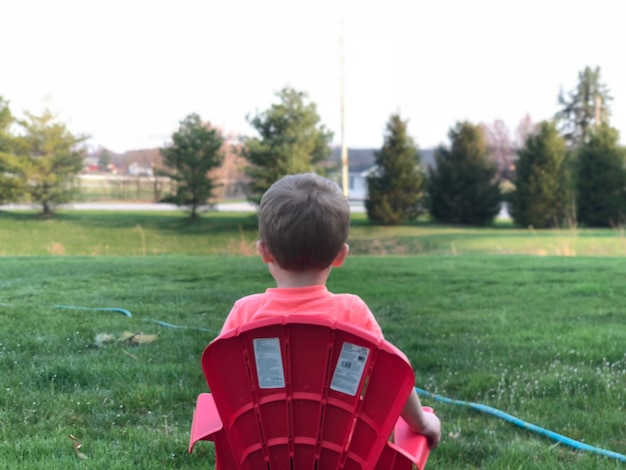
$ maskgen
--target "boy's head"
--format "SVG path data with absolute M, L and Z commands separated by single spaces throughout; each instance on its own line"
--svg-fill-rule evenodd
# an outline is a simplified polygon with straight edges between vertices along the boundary
M 259 211 L 259 239 L 265 244 L 275 260 L 281 268 L 290 271 L 321 270 L 330 266 L 347 241 L 350 218 L 350 209 L 349 202 L 337 185 L 327 179 L 312 173 L 285 176 L 274 183 L 267 191 L 262 198 Z

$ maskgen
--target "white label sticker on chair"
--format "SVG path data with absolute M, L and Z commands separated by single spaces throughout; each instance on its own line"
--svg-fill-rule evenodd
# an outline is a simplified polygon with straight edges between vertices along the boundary
M 279 339 L 277 338 L 258 338 L 253 340 L 255 358 L 259 387 L 262 389 L 285 388 L 285 384 L 284 371 Z
M 345 342 L 342 347 L 336 367 L 333 376 L 330 387 L 333 390 L 355 396 L 362 378 L 370 349 Z

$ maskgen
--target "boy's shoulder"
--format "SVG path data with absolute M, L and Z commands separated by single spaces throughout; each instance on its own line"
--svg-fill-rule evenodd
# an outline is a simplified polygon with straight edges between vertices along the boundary
M 365 302 L 359 295 L 350 293 L 337 293 L 332 295 L 338 299 L 339 299 L 343 300 L 347 302 L 356 303 L 362 303 L 364 304 Z
M 266 293 L 256 293 L 254 294 L 247 295 L 243 297 L 242 297 L 235 301 L 235 305 L 241 306 L 259 303 L 265 296 L 266 298 Z

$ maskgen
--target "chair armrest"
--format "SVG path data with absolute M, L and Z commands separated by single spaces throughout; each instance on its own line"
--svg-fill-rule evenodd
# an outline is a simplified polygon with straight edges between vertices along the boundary
M 394 442 L 395 446 L 412 459 L 417 466 L 419 470 L 422 470 L 425 466 L 429 455 L 430 449 L 428 445 L 427 439 L 424 435 L 416 433 L 410 429 L 409 425 L 399 416 L 394 429 Z M 423 407 L 423 411 L 434 413 L 433 409 L 429 407 Z
M 188 452 L 191 453 L 196 442 L 200 440 L 213 440 L 213 435 L 224 427 L 216 407 L 213 396 L 209 393 L 203 393 L 198 396 L 196 406 L 193 417 L 190 435 L 190 439 Z

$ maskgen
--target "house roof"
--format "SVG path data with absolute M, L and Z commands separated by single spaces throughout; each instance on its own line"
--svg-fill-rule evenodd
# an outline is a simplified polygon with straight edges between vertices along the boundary
M 375 161 L 375 153 L 381 149 L 375 148 L 348 148 L 348 161 L 349 171 L 352 173 L 360 173 L 366 171 L 374 165 Z M 420 153 L 422 160 L 422 164 L 428 167 L 434 167 L 434 155 L 435 149 L 420 149 Z M 328 159 L 339 168 L 341 165 L 341 147 L 333 147 L 331 156 Z
M 364 171 L 374 165 L 375 159 L 374 153 L 379 149 L 361 148 L 360 149 L 348 148 L 348 161 L 349 171 L 353 173 L 359 173 Z M 341 147 L 333 147 L 331 156 L 330 157 L 331 162 L 341 168 Z

